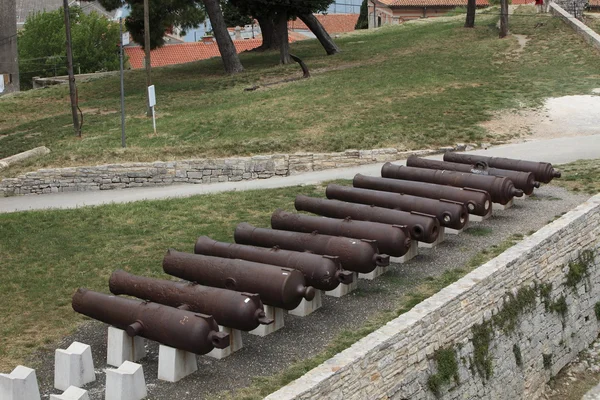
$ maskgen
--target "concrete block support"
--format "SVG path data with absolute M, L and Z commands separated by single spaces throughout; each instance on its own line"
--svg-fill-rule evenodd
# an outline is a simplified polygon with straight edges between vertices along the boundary
M 492 210 L 506 210 L 510 208 L 514 205 L 514 198 L 504 205 L 497 203 L 493 203 L 492 206 Z
M 411 246 L 409 250 L 404 256 L 398 257 L 390 257 L 390 262 L 393 263 L 401 263 L 399 264 L 405 263 L 414 258 L 418 255 L 418 252 L 419 242 L 414 240 L 411 242 Z
M 468 222 L 466 223 L 462 229 L 459 229 L 445 228 L 445 234 L 449 234 L 456 235 L 460 234 L 466 229 L 468 229 Z
M 78 342 L 73 342 L 66 350 L 58 349 L 55 352 L 54 388 L 65 391 L 71 386 L 80 387 L 88 383 L 95 381 L 95 375 L 91 349 L 91 346 Z
M 469 216 L 469 222 L 481 222 L 488 219 L 492 216 L 492 211 L 490 208 L 490 211 L 484 216 L 475 215 L 471 214 Z
M 119 367 L 126 361 L 130 361 L 134 362 L 138 361 L 146 356 L 145 342 L 143 338 L 138 336 L 132 337 L 128 336 L 126 332 L 120 329 L 111 326 L 108 329 L 107 356 L 107 364 L 112 366 Z
M 164 380 L 170 382 L 176 382 L 193 373 L 198 370 L 196 354 L 166 346 L 160 344 L 159 349 L 158 376 L 158 380 Z
M 241 331 L 227 327 L 219 325 L 219 330 L 223 332 L 228 333 L 230 341 L 229 343 L 229 347 L 222 349 L 218 349 L 216 348 L 207 354 L 207 356 L 217 359 L 221 359 L 226 357 L 241 349 L 243 346 Z
M 50 400 L 90 400 L 89 393 L 85 390 L 74 386 L 70 386 L 66 391 L 59 395 L 55 394 L 50 394 Z
M 419 242 L 419 247 L 428 248 L 434 248 L 445 240 L 445 232 L 446 228 L 444 227 L 440 227 L 439 233 L 437 239 L 432 243 Z
M 249 332 L 251 334 L 263 337 L 268 335 L 284 327 L 284 310 L 282 309 L 273 307 L 268 305 L 264 305 L 264 309 L 266 317 L 274 320 L 273 324 L 267 325 L 260 325 L 255 329 Z
M 318 309 L 322 307 L 322 290 L 315 290 L 315 296 L 313 300 L 309 301 L 303 298 L 299 306 L 292 310 L 288 311 L 288 314 L 301 317 L 307 316 Z
M 40 395 L 35 370 L 22 366 L 18 366 L 9 374 L 0 374 L 0 399 L 5 400 L 40 400 Z
M 388 271 L 388 266 L 384 266 L 386 267 L 376 267 L 372 272 L 364 274 L 359 272 L 358 277 L 361 279 L 373 280 L 380 276 L 384 274 Z
M 117 369 L 106 369 L 106 383 L 105 400 L 141 400 L 147 396 L 147 390 L 142 366 L 138 364 L 126 361 Z
M 335 289 L 330 291 L 326 291 L 325 294 L 329 296 L 336 297 L 340 297 L 344 296 L 357 289 L 358 287 L 358 273 L 354 273 L 354 278 L 353 282 L 347 285 L 345 284 L 341 284 Z

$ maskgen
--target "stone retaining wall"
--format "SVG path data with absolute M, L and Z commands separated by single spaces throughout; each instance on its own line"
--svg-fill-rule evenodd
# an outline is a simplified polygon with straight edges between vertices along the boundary
M 133 163 L 65 168 L 42 169 L 12 178 L 3 179 L 0 183 L 0 197 L 5 196 L 62 192 L 120 189 L 188 183 L 197 184 L 270 178 L 274 176 L 284 176 L 305 172 L 353 166 L 404 159 L 411 155 L 426 155 L 451 150 L 465 150 L 465 145 L 431 150 L 403 151 L 393 148 L 366 150 L 348 150 L 337 153 L 304 153 L 282 154 L 224 159 L 201 159 L 163 162 Z
M 591 45 L 600 51 L 600 35 L 582 22 L 577 19 L 558 4 L 552 1 L 549 6 L 549 7 L 552 14 L 561 18 L 566 24 L 570 26 Z M 575 10 L 577 10 L 577 4 L 581 5 L 581 2 L 572 2 L 575 6 Z M 582 15 L 583 5 L 578 16 Z
M 548 380 L 598 337 L 600 326 L 600 196 L 598 195 L 423 302 L 285 387 L 267 397 L 271 400 L 302 399 L 516 399 L 536 399 Z

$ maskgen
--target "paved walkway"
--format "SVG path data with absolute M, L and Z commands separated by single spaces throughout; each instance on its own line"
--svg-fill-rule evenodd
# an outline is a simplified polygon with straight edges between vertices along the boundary
M 382 163 L 356 167 L 305 173 L 291 176 L 249 181 L 219 183 L 204 185 L 183 184 L 160 187 L 82 192 L 73 192 L 0 198 L 0 213 L 52 208 L 59 209 L 67 209 L 113 203 L 125 203 L 146 200 L 186 197 L 201 194 L 240 190 L 265 189 L 310 184 L 336 179 L 349 179 L 358 173 L 379 176 Z M 556 164 L 571 162 L 580 159 L 591 159 L 600 158 L 600 135 L 594 135 L 525 142 L 494 147 L 487 150 L 477 150 L 468 153 L 549 162 Z M 441 159 L 441 154 L 430 158 Z M 398 161 L 397 165 L 405 162 Z

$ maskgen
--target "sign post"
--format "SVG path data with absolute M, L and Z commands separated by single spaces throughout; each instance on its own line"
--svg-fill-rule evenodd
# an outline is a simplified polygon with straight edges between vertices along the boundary
M 148 87 L 148 91 L 149 107 L 151 108 L 153 121 L 154 134 L 157 134 L 156 126 L 155 113 L 156 98 L 155 95 L 155 87 L 156 86 L 152 85 Z
M 123 25 L 122 18 L 119 18 L 119 22 L 121 38 L 120 49 L 120 80 L 121 102 L 121 137 L 122 147 L 125 148 L 126 147 L 125 124 L 125 104 L 124 95 L 125 97 L 124 88 L 124 73 L 123 46 L 129 44 L 129 34 L 127 33 L 123 34 Z

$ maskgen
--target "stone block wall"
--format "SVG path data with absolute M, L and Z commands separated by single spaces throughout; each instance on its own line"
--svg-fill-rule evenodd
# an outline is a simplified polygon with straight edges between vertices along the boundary
M 550 12 L 555 16 L 559 17 L 568 25 L 575 30 L 576 33 L 583 37 L 586 41 L 600 51 L 600 34 L 596 32 L 579 20 L 574 18 L 572 14 L 573 13 L 580 18 L 583 14 L 583 6 L 587 3 L 584 0 L 583 4 L 575 2 L 576 3 L 558 3 L 552 2 L 549 6 Z M 569 4 L 571 4 L 571 8 L 569 8 Z
M 600 194 L 578 207 L 428 299 L 278 391 L 268 396 L 268 400 L 305 399 L 496 399 L 536 399 L 548 380 L 598 337 L 600 326 Z
M 299 173 L 404 159 L 411 155 L 425 155 L 451 150 L 465 150 L 465 145 L 431 150 L 403 151 L 393 148 L 365 150 L 350 150 L 334 153 L 302 153 L 269 155 L 223 159 L 202 159 L 162 162 L 131 163 L 65 168 L 42 169 L 12 178 L 3 179 L 0 183 L 0 197 L 7 196 L 64 192 L 121 189 L 140 187 L 160 186 L 185 183 L 198 184 L 271 178 L 277 176 L 285 176 Z

